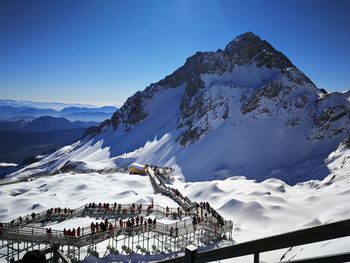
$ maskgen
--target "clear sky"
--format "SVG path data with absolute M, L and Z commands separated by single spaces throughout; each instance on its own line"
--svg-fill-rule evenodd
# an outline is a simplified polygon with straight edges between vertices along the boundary
M 275 0 L 243 0 L 239 1 L 189 0 L 127 0 L 123 1 L 95 0 L 0 0 L 0 98 L 21 99 L 39 101 L 55 101 L 121 105 L 127 97 L 170 74 L 185 62 L 186 58 L 198 51 L 213 51 L 223 47 L 235 37 L 244 32 L 251 31 L 270 42 L 276 49 L 281 51 L 320 87 L 332 91 L 342 91 L 350 89 L 350 1 L 332 0 Z

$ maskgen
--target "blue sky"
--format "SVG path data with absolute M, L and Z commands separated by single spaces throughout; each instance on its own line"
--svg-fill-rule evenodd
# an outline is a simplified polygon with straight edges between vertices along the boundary
M 317 85 L 330 91 L 338 90 L 342 91 L 350 89 L 350 1 L 300 0 L 289 1 L 255 0 L 230 1 L 198 0 L 141 0 L 135 1 L 45 0 L 0 0 L 0 98 L 22 99 L 38 101 L 55 101 L 121 105 L 127 97 L 170 74 L 184 63 L 186 59 L 197 51 L 213 51 L 222 48 L 235 37 L 244 32 L 251 31 L 270 42 L 276 49 L 281 51 Z

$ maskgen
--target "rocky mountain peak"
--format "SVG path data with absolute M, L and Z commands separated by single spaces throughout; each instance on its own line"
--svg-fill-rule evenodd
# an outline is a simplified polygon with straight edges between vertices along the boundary
M 252 32 L 246 32 L 238 36 L 228 44 L 226 45 L 225 50 L 225 51 L 230 49 L 235 45 L 240 42 L 247 43 L 247 42 L 254 43 L 262 42 L 261 38 Z
M 264 65 L 269 68 L 275 68 L 284 69 L 289 68 L 294 66 L 288 58 L 283 54 L 272 47 L 271 44 L 264 40 L 250 31 L 239 36 L 229 43 L 225 48 L 224 53 L 227 58 L 232 61 L 233 60 L 236 65 L 250 64 L 254 61 L 259 68 Z
M 239 104 L 240 114 L 252 118 L 261 118 L 273 115 L 285 115 L 287 126 L 296 126 L 303 117 L 301 112 L 296 118 L 293 114 L 295 106 L 298 112 L 308 108 L 318 99 L 320 93 L 312 82 L 299 70 L 294 66 L 286 56 L 272 47 L 268 42 L 251 32 L 247 32 L 239 36 L 229 43 L 224 50 L 219 50 L 215 52 L 198 52 L 187 59 L 184 65 L 158 82 L 147 87 L 144 91 L 140 91 L 131 96 L 113 116 L 98 127 L 94 127 L 88 130 L 86 135 L 95 135 L 101 133 L 105 126 L 111 126 L 115 129 L 131 130 L 151 114 L 146 106 L 152 104 L 153 99 L 167 90 L 177 89 L 183 86 L 184 90 L 179 99 L 178 119 L 175 123 L 180 136 L 176 136 L 181 145 L 191 145 L 206 134 L 214 130 L 214 126 L 228 119 L 233 114 L 232 109 Z M 317 129 L 317 138 L 321 131 Z M 327 116 L 315 118 L 326 119 Z M 228 87 L 223 89 L 218 86 Z M 342 115 L 347 111 L 341 111 Z
M 237 37 L 226 46 L 224 50 L 219 50 L 215 52 L 197 52 L 192 56 L 186 59 L 185 64 L 175 71 L 157 83 L 158 84 L 165 87 L 175 87 L 183 83 L 188 83 L 201 74 L 214 74 L 221 75 L 227 72 L 231 72 L 235 67 L 255 63 L 259 68 L 263 66 L 270 68 L 275 68 L 283 70 L 294 66 L 286 56 L 272 47 L 270 43 L 262 39 L 258 36 L 251 32 L 247 32 Z
M 294 66 L 287 57 L 272 47 L 268 42 L 251 32 L 247 32 L 237 37 L 226 46 L 224 50 L 219 50 L 215 52 L 198 52 L 186 59 L 185 64 L 171 74 L 167 76 L 156 84 L 152 84 L 143 91 L 135 94 L 129 98 L 119 111 L 116 112 L 110 120 L 106 121 L 97 128 L 89 129 L 86 134 L 94 135 L 100 133 L 103 126 L 111 124 L 116 128 L 123 122 L 127 130 L 140 122 L 149 115 L 144 108 L 145 101 L 149 100 L 160 89 L 176 88 L 180 86 L 186 86 L 185 92 L 182 97 L 180 108 L 181 114 L 181 119 L 179 122 L 179 127 L 186 126 L 187 118 L 195 114 L 199 109 L 198 105 L 201 104 L 206 107 L 202 102 L 202 97 L 197 93 L 204 88 L 204 83 L 201 76 L 207 74 L 220 76 L 234 70 L 234 68 L 246 65 L 251 65 L 255 63 L 257 67 L 277 68 L 283 70 Z M 210 109 L 215 106 L 215 103 L 207 109 Z M 207 110 L 202 110 L 204 114 Z

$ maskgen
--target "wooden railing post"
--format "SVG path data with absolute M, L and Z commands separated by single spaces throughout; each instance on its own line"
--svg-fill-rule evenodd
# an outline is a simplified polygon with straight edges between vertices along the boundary
M 52 259 L 53 263 L 58 263 L 59 259 L 59 255 L 58 252 L 59 248 L 59 244 L 55 244 L 55 242 L 52 246 L 53 252 L 53 257 Z
M 254 263 L 259 263 L 259 252 L 255 252 L 254 255 Z
M 197 247 L 193 245 L 190 245 L 186 247 L 185 252 L 185 263 L 194 263 L 195 261 L 195 259 L 197 251 Z

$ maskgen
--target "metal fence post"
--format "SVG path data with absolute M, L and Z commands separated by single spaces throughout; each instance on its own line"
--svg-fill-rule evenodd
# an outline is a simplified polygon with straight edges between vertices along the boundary
M 197 251 L 197 247 L 193 245 L 190 245 L 186 247 L 185 252 L 185 263 L 191 263 L 195 262 L 195 258 Z
M 254 255 L 254 263 L 259 263 L 259 252 L 255 252 Z
M 53 263 L 57 263 L 59 260 L 59 256 L 58 252 L 59 248 L 59 244 L 54 243 L 52 246 L 53 252 L 53 256 L 52 261 Z

